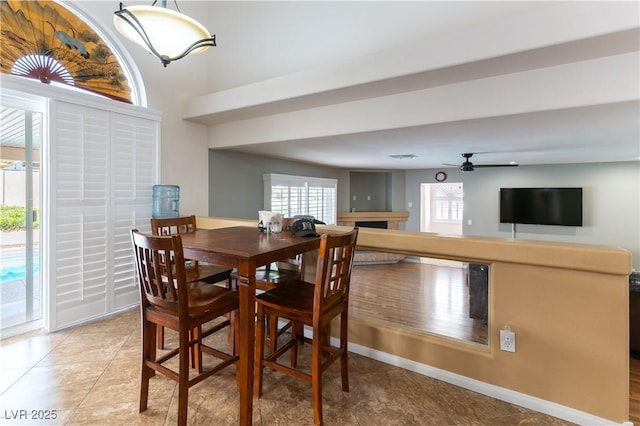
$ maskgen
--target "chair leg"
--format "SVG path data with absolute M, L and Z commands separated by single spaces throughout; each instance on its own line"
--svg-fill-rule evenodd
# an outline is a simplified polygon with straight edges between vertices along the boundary
M 164 327 L 162 326 L 157 326 L 157 338 L 156 336 L 157 344 L 157 348 L 160 349 L 164 349 Z
M 299 322 L 292 322 L 291 332 L 292 338 L 294 342 L 290 352 L 290 364 L 291 368 L 297 368 L 298 347 L 304 343 L 304 324 Z
M 348 366 L 347 336 L 348 324 L 347 319 L 348 317 L 347 312 L 342 312 L 340 322 L 341 320 L 340 341 L 340 348 L 342 352 L 340 357 L 341 371 L 342 390 L 348 393 L 349 389 Z
M 155 356 L 155 341 L 154 337 L 156 332 L 155 325 L 143 319 L 142 330 L 142 337 L 141 376 L 140 394 L 139 403 L 139 413 L 147 410 L 149 389 L 149 379 L 153 376 L 154 370 L 147 366 L 145 362 L 147 360 L 154 360 Z
M 237 316 L 237 310 L 236 313 L 231 313 L 227 314 L 227 318 L 230 323 L 227 336 L 229 351 L 232 355 L 237 355 L 237 349 L 236 342 L 238 341 L 237 330 L 238 321 Z
M 187 426 L 188 393 L 189 391 L 189 355 L 189 343 L 191 330 L 181 330 L 179 338 L 179 367 L 178 390 L 178 426 Z
M 277 348 L 278 330 L 278 317 L 271 315 L 266 319 L 268 320 L 269 336 L 269 346 L 270 354 L 275 352 Z
M 254 396 L 261 397 L 262 393 L 263 371 L 263 367 L 265 331 L 265 316 L 261 306 L 259 304 L 257 312 L 256 337 L 254 371 Z
M 233 336 L 233 341 L 231 347 L 230 353 L 235 356 L 237 353 L 237 343 L 240 337 L 239 330 L 239 310 L 237 309 L 231 313 L 231 317 L 230 326 L 232 330 Z M 240 393 L 242 378 L 240 374 L 240 369 L 237 362 L 236 365 L 236 375 L 237 389 Z
M 202 373 L 202 351 L 201 347 L 202 343 L 202 328 L 203 327 L 199 326 L 190 331 L 191 335 L 190 336 L 189 348 L 191 361 L 191 367 L 195 369 L 197 373 Z
M 322 416 L 322 372 L 321 368 L 322 362 L 322 336 L 314 336 L 312 343 L 312 357 L 311 364 L 312 386 L 312 394 L 314 417 L 314 421 L 315 425 L 322 425 L 323 421 Z

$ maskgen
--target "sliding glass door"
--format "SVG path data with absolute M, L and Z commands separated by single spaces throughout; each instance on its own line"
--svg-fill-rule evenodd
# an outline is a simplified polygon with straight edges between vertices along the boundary
M 43 137 L 43 119 L 44 103 L 22 98 L 2 95 L 0 117 L 0 291 L 0 332 L 3 337 L 13 334 L 11 330 L 22 330 L 39 326 L 43 313 L 42 292 L 42 282 L 40 272 L 40 193 L 41 183 L 40 162 Z

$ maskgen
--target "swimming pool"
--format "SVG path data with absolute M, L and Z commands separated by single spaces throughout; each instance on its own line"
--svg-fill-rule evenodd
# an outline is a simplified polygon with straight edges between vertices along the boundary
M 0 268 L 0 284 L 6 282 L 14 281 L 18 280 L 22 280 L 26 278 L 26 265 L 23 264 L 21 265 L 4 266 Z M 35 263 L 33 269 L 34 276 L 39 274 L 39 264 Z
M 0 283 L 20 280 L 24 280 L 26 277 L 25 251 L 24 246 L 18 248 L 14 247 L 0 247 Z M 33 255 L 33 271 L 34 275 L 38 275 L 40 266 L 39 263 L 39 251 L 35 251 Z

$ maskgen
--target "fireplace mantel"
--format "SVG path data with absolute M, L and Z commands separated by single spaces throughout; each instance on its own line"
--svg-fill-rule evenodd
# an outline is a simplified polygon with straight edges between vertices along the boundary
M 355 222 L 368 222 L 387 221 L 387 229 L 392 229 L 399 230 L 399 222 L 408 220 L 409 215 L 409 211 L 403 211 L 390 212 L 382 211 L 363 211 L 361 212 L 345 212 L 337 214 L 337 220 L 339 225 L 350 226 L 355 226 Z

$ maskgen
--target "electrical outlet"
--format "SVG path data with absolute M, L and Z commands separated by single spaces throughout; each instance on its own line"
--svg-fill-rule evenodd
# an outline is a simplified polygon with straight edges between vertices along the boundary
M 510 327 L 505 325 L 505 328 L 500 330 L 500 349 L 504 351 L 515 352 L 515 332 L 511 331 Z

